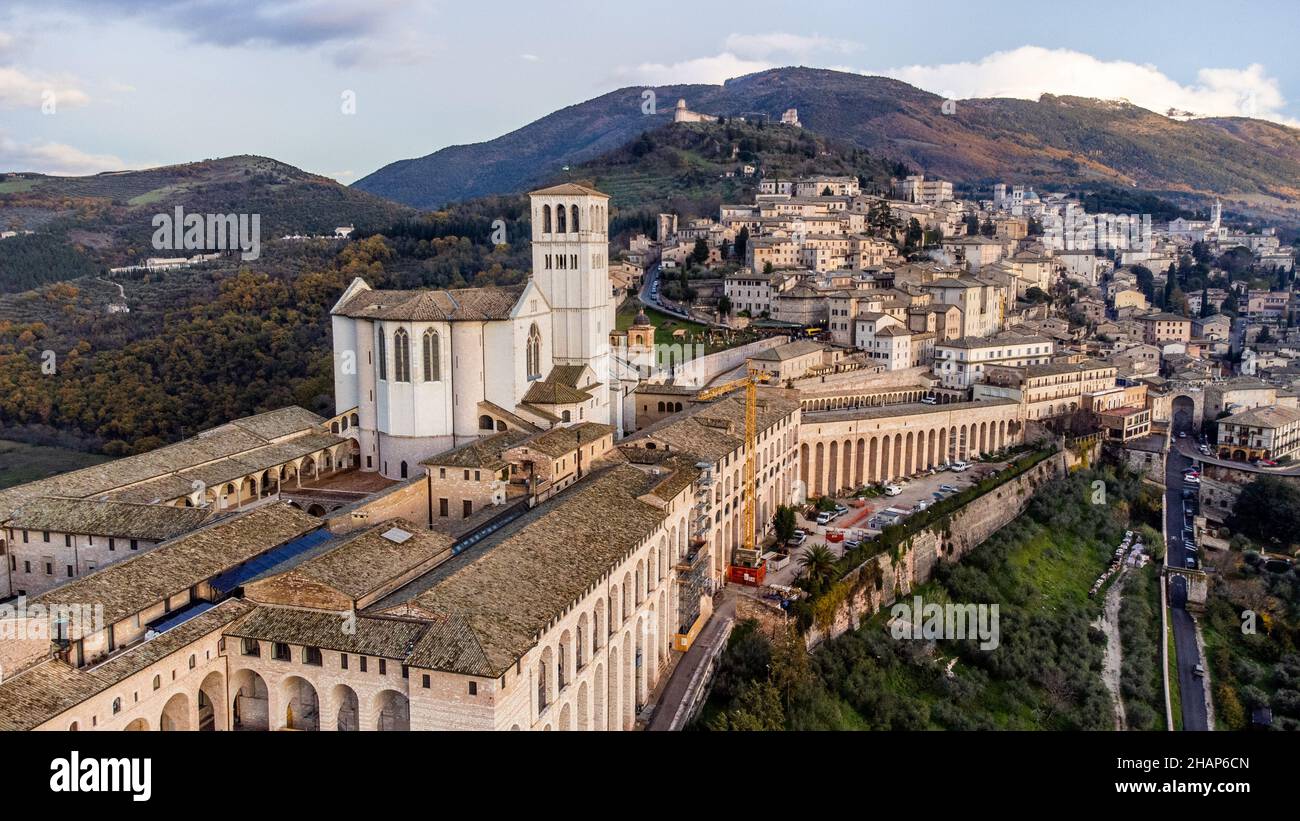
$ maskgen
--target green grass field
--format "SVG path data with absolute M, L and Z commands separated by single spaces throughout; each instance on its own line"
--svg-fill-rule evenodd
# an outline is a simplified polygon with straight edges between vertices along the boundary
M 34 445 L 0 439 L 0 489 L 32 481 L 106 461 L 107 457 L 58 447 Z

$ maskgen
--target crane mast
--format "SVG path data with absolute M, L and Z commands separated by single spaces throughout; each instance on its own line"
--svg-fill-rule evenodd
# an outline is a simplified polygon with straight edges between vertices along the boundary
M 735 567 L 752 571 L 760 566 L 760 552 L 757 548 L 755 539 L 756 523 L 755 519 L 756 503 L 756 429 L 757 385 L 761 382 L 766 382 L 766 374 L 751 373 L 745 377 L 699 392 L 696 398 L 703 401 L 713 400 L 743 390 L 745 398 L 745 420 L 744 439 L 745 447 L 743 515 L 743 547 L 736 549 L 731 564 Z

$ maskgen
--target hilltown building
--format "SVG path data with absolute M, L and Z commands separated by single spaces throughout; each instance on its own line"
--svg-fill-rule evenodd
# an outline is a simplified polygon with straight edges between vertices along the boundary
M 412 475 L 421 459 L 465 443 L 487 431 L 518 429 L 537 431 L 569 420 L 617 424 L 617 390 L 608 338 L 615 325 L 608 271 L 607 195 L 574 183 L 531 192 L 533 275 L 524 285 L 450 290 L 374 291 L 362 279 L 353 280 L 333 309 L 335 407 L 356 413 L 361 468 L 398 480 Z
M 1218 421 L 1217 451 L 1219 458 L 1239 461 L 1276 460 L 1293 457 L 1300 448 L 1300 410 L 1290 407 L 1257 407 L 1231 415 Z

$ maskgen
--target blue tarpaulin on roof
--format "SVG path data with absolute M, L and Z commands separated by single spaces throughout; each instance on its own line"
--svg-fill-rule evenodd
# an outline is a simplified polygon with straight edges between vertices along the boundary
M 217 604 L 210 602 L 201 602 L 196 605 L 168 615 L 164 620 L 152 624 L 149 629 L 157 633 L 163 633 L 213 608 Z
M 210 583 L 216 594 L 225 594 L 280 564 L 314 548 L 333 537 L 329 530 L 321 529 L 307 534 L 260 555 L 239 566 L 214 577 Z

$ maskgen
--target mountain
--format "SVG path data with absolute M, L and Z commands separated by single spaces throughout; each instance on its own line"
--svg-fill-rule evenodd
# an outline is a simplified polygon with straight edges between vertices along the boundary
M 188 255 L 152 247 L 154 214 L 173 214 L 176 206 L 191 214 L 259 214 L 262 243 L 287 234 L 331 234 L 339 225 L 385 225 L 410 215 L 408 208 L 271 159 L 252 156 L 238 156 L 136 171 L 113 172 L 81 177 L 64 177 L 27 173 L 0 174 L 0 229 L 32 232 L 0 240 L 0 292 L 21 291 L 41 283 L 75 278 L 107 268 L 139 263 L 144 257 Z
M 751 201 L 757 192 L 758 174 L 744 174 L 747 165 L 766 175 L 787 177 L 817 175 L 856 176 L 870 189 L 883 190 L 891 176 L 907 170 L 859 146 L 833 140 L 805 129 L 776 125 L 759 126 L 734 119 L 724 123 L 673 123 L 642 133 L 627 144 L 540 181 L 540 185 L 575 180 L 608 193 L 615 208 L 612 233 L 619 234 L 622 221 L 649 216 L 651 225 L 655 214 L 669 210 L 684 217 L 715 216 L 719 203 Z
M 353 187 L 424 209 L 483 194 L 518 192 L 561 173 L 562 167 L 593 158 L 635 138 L 639 134 L 671 122 L 673 104 L 681 97 L 692 110 L 721 116 L 776 119 L 784 109 L 795 107 L 805 128 L 906 163 L 924 172 L 985 193 L 994 181 L 1073 189 L 1101 184 L 1144 189 L 1185 203 L 1200 204 L 1216 195 L 1243 209 L 1300 219 L 1300 130 L 1247 118 L 1172 119 L 1124 102 L 1046 95 L 1036 101 L 997 98 L 962 100 L 946 105 L 943 98 L 896 80 L 819 69 L 781 68 L 735 78 L 723 84 L 656 87 L 656 113 L 642 114 L 643 88 L 625 88 L 555 112 L 499 138 L 479 144 L 449 147 L 425 156 L 391 164 L 356 182 Z

